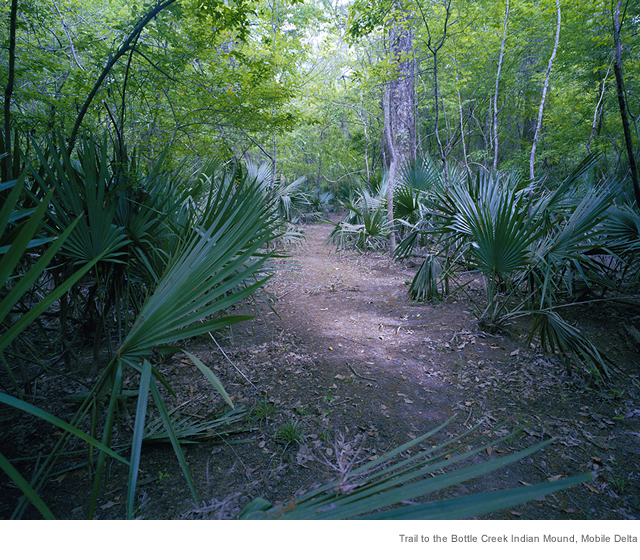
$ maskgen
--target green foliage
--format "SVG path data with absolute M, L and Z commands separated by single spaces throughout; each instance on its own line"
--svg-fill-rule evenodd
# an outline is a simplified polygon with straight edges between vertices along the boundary
M 412 505 L 406 503 L 494 471 L 536 452 L 549 442 L 543 442 L 525 450 L 503 457 L 466 466 L 470 459 L 511 436 L 486 444 L 478 443 L 476 438 L 470 444 L 462 443 L 463 439 L 477 430 L 478 426 L 458 438 L 421 450 L 419 445 L 426 442 L 450 422 L 446 422 L 434 430 L 371 461 L 359 457 L 336 454 L 336 464 L 331 466 L 341 474 L 338 479 L 280 505 L 274 505 L 261 498 L 250 502 L 240 514 L 240 519 L 301 519 L 308 520 L 331 519 L 456 519 L 467 518 L 502 509 L 590 480 L 591 474 L 579 475 L 553 482 L 548 482 L 523 488 L 516 488 L 448 499 L 433 500 Z
M 0 352 L 18 359 L 24 354 L 42 365 L 44 352 L 64 359 L 68 370 L 87 324 L 93 324 L 94 361 L 84 393 L 69 396 L 82 404 L 68 423 L 22 400 L 22 382 L 7 368 L 9 382 L 16 396 L 0 393 L 0 402 L 50 422 L 64 434 L 28 480 L 0 453 L 0 466 L 25 494 L 14 515 L 22 515 L 29 499 L 46 518 L 52 514 L 38 495 L 73 437 L 85 440 L 94 477 L 92 512 L 111 457 L 130 466 L 127 514 L 134 515 L 138 468 L 143 442 L 158 437 L 171 442 L 194 496 L 195 490 L 179 445 L 201 433 L 196 426 L 181 424 L 165 406 L 158 383 L 172 392 L 151 359 L 179 351 L 175 343 L 248 318 L 228 315 L 229 307 L 256 292 L 265 280 L 272 246 L 279 240 L 300 241 L 297 224 L 312 220 L 340 199 L 348 213 L 330 236 L 340 249 L 381 250 L 387 245 L 386 182 L 381 179 L 384 155 L 381 92 L 392 73 L 382 38 L 394 16 L 388 1 L 319 7 L 299 1 L 193 0 L 149 4 L 68 0 L 51 2 L 19 2 L 15 52 L 9 53 L 9 26 L 0 27 L 0 83 L 8 84 L 9 56 L 15 53 L 15 85 L 5 92 L 5 130 L 11 131 L 12 151 L 0 149 L 18 179 L 0 185 Z M 433 45 L 442 33 L 446 6 L 451 8 L 448 31 L 438 55 L 438 74 L 420 74 L 416 99 L 418 150 L 425 162 L 405 170 L 394 195 L 395 229 L 402 239 L 397 257 L 425 258 L 409 290 L 414 298 L 444 298 L 460 273 L 485 279 L 487 303 L 476 310 L 484 328 L 503 328 L 515 317 L 530 313 L 544 348 L 577 356 L 590 370 L 606 377 L 613 369 L 607 358 L 557 313 L 558 304 L 586 295 L 636 291 L 640 282 L 640 217 L 612 178 L 599 184 L 594 178 L 627 174 L 609 57 L 612 43 L 609 8 L 597 0 L 563 7 L 563 32 L 546 111 L 537 168 L 541 181 L 525 184 L 517 173 L 479 172 L 467 181 L 455 171 L 454 159 L 467 171 L 477 164 L 517 170 L 527 165 L 546 58 L 552 45 L 555 2 L 525 0 L 513 5 L 507 28 L 505 60 L 495 103 L 496 70 L 504 15 L 503 3 L 458 1 L 411 3 L 415 57 L 421 69 L 433 66 Z M 340 484 L 350 490 L 333 503 L 329 486 L 302 501 L 314 510 L 295 507 L 293 515 L 332 515 L 334 503 L 344 516 L 362 515 L 366 506 L 392 503 L 401 493 L 377 502 L 377 491 L 354 496 L 367 505 L 343 508 L 354 490 L 350 474 Z M 623 32 L 625 78 L 631 114 L 638 110 L 637 6 L 630 5 Z M 120 404 L 128 395 L 138 399 L 129 460 L 113 452 L 113 436 Z M 35 330 L 44 311 L 56 316 L 61 330 L 38 349 L 24 335 Z M 238 162 L 254 152 L 271 160 L 276 169 L 251 165 L 246 176 Z M 231 406 L 224 388 L 207 364 L 187 356 Z M 80 121 L 87 133 L 75 150 L 64 147 Z M 447 175 L 427 157 L 442 151 L 452 160 Z M 366 481 L 362 488 L 381 489 L 366 471 L 354 471 Z M 215 156 L 230 160 L 236 173 L 225 173 Z M 428 515 L 423 507 L 400 510 L 402 515 Z M 99 362 L 103 341 L 108 344 L 108 365 Z M 474 498 L 460 498 L 453 506 L 472 507 Z M 165 6 L 142 27 L 139 23 L 159 5 Z M 581 161 L 586 153 L 599 149 L 603 157 Z M 492 162 L 495 137 L 499 142 L 498 162 Z M 90 434 L 78 429 L 91 416 Z M 493 111 L 498 110 L 498 129 L 493 128 Z M 0 12 L 9 20 L 6 2 Z M 158 411 L 149 423 L 149 409 Z
M 386 180 L 379 184 L 376 192 L 371 192 L 368 187 L 361 184 L 356 185 L 351 200 L 341 203 L 348 211 L 346 218 L 341 222 L 337 224 L 327 239 L 327 243 L 332 242 L 336 243 L 338 251 L 342 251 L 346 248 L 353 247 L 363 251 L 380 250 L 386 246 L 389 233 L 386 205 Z
M 396 255 L 401 258 L 412 257 L 423 243 L 438 248 L 427 255 L 410 288 L 411 296 L 423 299 L 436 298 L 453 275 L 480 274 L 485 278 L 486 294 L 485 308 L 475 303 L 480 324 L 487 329 L 505 328 L 513 318 L 533 313 L 535 319 L 530 340 L 536 332 L 541 336 L 543 347 L 571 354 L 606 376 L 612 373 L 610 360 L 553 311 L 559 300 L 574 297 L 578 280 L 588 289 L 615 289 L 621 285 L 617 275 L 623 269 L 629 283 L 637 282 L 637 261 L 633 262 L 637 245 L 636 215 L 632 211 L 618 210 L 611 206 L 620 189 L 616 184 L 606 187 L 593 185 L 591 171 L 598 159 L 589 157 L 551 191 L 538 191 L 536 186 L 522 181 L 517 173 L 497 174 L 481 171 L 467 181 L 453 184 L 447 189 L 434 191 L 420 220 L 399 246 Z M 607 223 L 616 224 L 611 235 Z M 624 267 L 615 267 L 616 262 L 624 263 Z
M 289 420 L 279 427 L 275 435 L 275 439 L 286 444 L 297 442 L 302 442 L 304 435 L 304 429 L 297 420 Z
M 440 260 L 436 255 L 427 254 L 414 277 L 410 285 L 409 292 L 412 298 L 424 301 L 438 300 L 442 297 L 443 291 L 440 286 L 442 275 L 442 266 Z
M 76 218 L 35 262 L 27 273 L 21 276 L 18 281 L 10 275 L 24 256 L 27 248 L 47 244 L 48 239 L 37 239 L 36 235 L 50 201 L 52 193 L 48 193 L 34 210 L 25 212 L 17 209 L 18 200 L 23 193 L 25 178 L 24 173 L 19 179 L 9 184 L 0 184 L 0 191 L 11 189 L 0 213 L 0 228 L 3 245 L 3 256 L 0 263 L 0 293 L 3 297 L 0 301 L 0 352 L 4 352 L 36 319 L 50 307 L 94 265 L 99 256 L 78 270 L 45 297 L 41 299 L 26 312 L 19 314 L 17 320 L 12 320 L 14 306 L 32 287 L 40 275 L 46 271 L 47 267 L 80 219 Z M 126 463 L 125 459 L 75 427 L 36 407 L 0 391 L 0 402 L 41 418 L 66 431 L 67 434 L 78 437 L 99 448 L 102 452 Z M 33 481 L 29 484 L 4 456 L 0 453 L 0 466 L 42 514 L 46 518 L 52 518 L 52 513 L 40 497 Z M 7 371 L 17 394 L 21 397 L 21 392 L 10 370 Z
M 92 517 L 109 455 L 113 455 L 113 429 L 119 398 L 123 391 L 137 395 L 137 405 L 130 447 L 127 517 L 134 514 L 138 467 L 146 431 L 148 402 L 151 397 L 195 499 L 195 489 L 180 447 L 183 431 L 174 424 L 157 386 L 158 381 L 172 393 L 170 385 L 150 361 L 151 355 L 180 351 L 172 345 L 178 341 L 226 327 L 250 317 L 226 314 L 227 309 L 255 292 L 267 278 L 261 273 L 271 253 L 263 248 L 276 239 L 277 216 L 275 209 L 256 182 L 245 178 L 237 183 L 227 181 L 224 176 L 209 178 L 209 193 L 178 241 L 175 251 L 168 257 L 164 271 L 155 284 L 147 286 L 148 294 L 110 362 L 92 383 L 73 419 L 67 423 L 49 416 L 45 418 L 64 430 L 60 440 L 40 464 L 28 488 L 3 460 L 6 470 L 31 499 L 38 494 L 67 446 L 72 435 L 86 438 L 98 452 L 97 458 L 90 453 L 90 460 L 94 465 L 94 486 L 90 509 Z M 15 259 L 31 239 L 52 195 L 51 190 L 3 257 L 3 265 Z M 210 368 L 193 355 L 186 354 L 232 408 L 232 403 L 220 382 Z M 30 313 L 2 332 L 3 348 L 31 323 L 36 315 Z M 84 434 L 77 427 L 90 414 L 101 420 L 102 439 Z M 62 287 L 68 289 L 102 258 L 104 252 L 75 273 Z M 1 402 L 44 417 L 35 407 L 25 408 L 17 399 L 3 394 Z M 25 290 L 45 270 L 45 258 L 51 259 L 53 255 L 49 250 L 38 267 L 38 272 L 25 280 Z M 133 386 L 124 387 L 124 370 L 137 372 Z M 62 294 L 58 289 L 48 300 L 39 304 L 35 309 L 41 312 Z M 86 191 L 102 192 L 99 184 L 87 180 Z M 26 503 L 23 499 L 15 510 L 15 517 L 23 514 Z M 66 232 L 53 249 L 59 249 L 71 232 Z M 3 206 L 2 219 L 8 222 L 10 214 Z M 11 303 L 3 296 L 2 305 L 11 311 Z M 22 178 L 11 191 L 16 194 L 22 186 Z M 61 181 L 70 179 L 63 172 L 55 177 Z

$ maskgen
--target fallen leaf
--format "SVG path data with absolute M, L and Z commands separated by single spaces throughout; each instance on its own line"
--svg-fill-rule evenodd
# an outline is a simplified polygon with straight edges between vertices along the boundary
M 491 456 L 492 454 L 492 448 L 493 447 L 489 446 L 486 451 L 487 451 L 488 456 Z
M 525 486 L 531 486 L 531 484 L 521 480 L 519 482 Z
M 511 510 L 510 513 L 515 516 L 518 517 L 522 515 L 520 512 L 515 511 Z
M 601 492 L 598 489 L 593 486 L 586 483 L 582 483 L 593 493 L 598 494 Z
M 105 504 L 101 506 L 102 511 L 103 510 L 108 509 L 114 506 L 115 505 L 117 505 L 117 503 L 112 501 L 110 501 Z
M 511 355 L 509 356 L 515 356 L 519 354 L 519 349 L 517 349 L 509 354 Z

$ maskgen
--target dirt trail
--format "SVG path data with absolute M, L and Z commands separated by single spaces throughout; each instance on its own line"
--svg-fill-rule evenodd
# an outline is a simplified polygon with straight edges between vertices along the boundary
M 579 374 L 568 375 L 562 361 L 524 344 L 527 325 L 512 326 L 510 335 L 500 336 L 479 332 L 468 299 L 429 304 L 411 302 L 406 289 L 416 270 L 377 254 L 336 253 L 335 246 L 324 245 L 332 225 L 317 224 L 306 227 L 306 245 L 289 250 L 290 257 L 277 262 L 275 275 L 267 287 L 271 306 L 259 302 L 237 311 L 257 315 L 251 323 L 236 325 L 229 340 L 218 334 L 224 353 L 206 336 L 187 342 L 187 347 L 216 373 L 236 404 L 239 414 L 222 438 L 203 437 L 199 445 L 183 446 L 201 501 L 195 507 L 170 444 L 144 446 L 139 480 L 140 516 L 147 519 L 204 518 L 233 518 L 247 502 L 259 496 L 274 502 L 292 499 L 337 475 L 330 465 L 338 450 L 363 441 L 360 460 L 375 457 L 436 427 L 456 413 L 456 419 L 427 446 L 480 424 L 482 434 L 504 434 L 522 426 L 522 434 L 496 445 L 473 461 L 492 460 L 552 437 L 556 440 L 536 454 L 478 480 L 459 485 L 434 498 L 522 486 L 598 469 L 596 481 L 490 516 L 499 518 L 540 519 L 634 519 L 640 517 L 640 401 L 636 385 L 625 381 L 607 391 L 594 391 Z M 195 424 L 215 420 L 225 408 L 220 396 L 188 360 L 177 357 L 156 365 L 178 394 L 167 398 L 167 408 L 178 411 L 176 420 Z M 591 308 L 579 322 L 631 372 L 637 362 L 637 349 L 620 341 L 620 327 L 640 316 L 634 308 L 609 305 Z M 51 481 L 44 497 L 58 518 L 83 519 L 92 487 L 87 469 L 76 469 Z M 116 519 L 124 517 L 128 471 L 114 463 L 105 493 L 98 505 L 98 519 Z M 32 417 L 6 417 L 7 425 L 15 427 L 12 442 L 19 456 L 35 456 L 31 443 L 42 444 L 42 428 Z M 133 402 L 123 413 L 123 434 L 130 433 L 135 411 Z M 297 440 L 284 436 L 284 428 L 297 430 Z M 9 500 L 0 510 L 0 517 L 10 514 Z M 471 296 L 481 299 L 483 292 L 470 290 Z
M 443 350 L 456 333 L 464 330 L 462 321 L 451 322 L 452 314 L 448 315 L 446 324 L 442 323 L 442 309 L 417 306 L 408 298 L 407 289 L 413 274 L 380 255 L 357 256 L 352 253 L 341 257 L 335 250 L 335 246 L 324 244 L 333 226 L 323 224 L 308 228 L 309 237 L 305 246 L 295 252 L 288 273 L 279 279 L 276 308 L 282 320 L 282 327 L 301 338 L 333 372 L 371 382 L 381 400 L 371 399 L 369 406 L 372 412 L 386 411 L 385 415 L 414 418 L 417 429 L 422 429 L 425 423 L 441 422 L 451 415 L 451 405 L 464 396 L 440 377 L 439 372 L 450 364 Z

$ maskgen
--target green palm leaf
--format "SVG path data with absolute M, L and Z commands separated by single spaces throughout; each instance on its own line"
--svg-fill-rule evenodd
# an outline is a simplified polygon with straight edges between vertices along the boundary
M 0 467 L 10 478 L 23 493 L 32 504 L 38 509 L 45 519 L 55 519 L 51 511 L 38 494 L 32 487 L 3 455 L 0 452 Z
M 470 459 L 506 438 L 457 455 L 452 454 L 463 447 L 458 438 L 393 463 L 399 457 L 405 457 L 412 449 L 446 426 L 447 422 L 434 430 L 350 472 L 341 481 L 334 481 L 282 505 L 273 506 L 264 499 L 253 500 L 240 514 L 241 519 L 421 519 L 453 519 L 466 518 L 507 507 L 560 490 L 591 479 L 590 473 L 550 483 L 539 484 L 525 489 L 512 489 L 445 500 L 437 500 L 418 505 L 398 506 L 403 502 L 433 493 L 499 469 L 532 454 L 548 444 L 550 440 L 511 455 L 455 469 L 454 465 Z M 466 436 L 477 430 L 478 426 L 462 436 Z M 449 443 L 455 445 L 454 450 L 448 450 Z

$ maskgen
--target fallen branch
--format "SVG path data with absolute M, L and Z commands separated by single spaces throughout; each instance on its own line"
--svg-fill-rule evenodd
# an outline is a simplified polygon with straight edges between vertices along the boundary
M 375 379 L 369 378 L 359 374 L 360 373 L 357 373 L 355 369 L 347 362 L 347 365 L 353 374 L 356 375 L 356 376 L 369 381 L 377 382 L 377 380 Z

